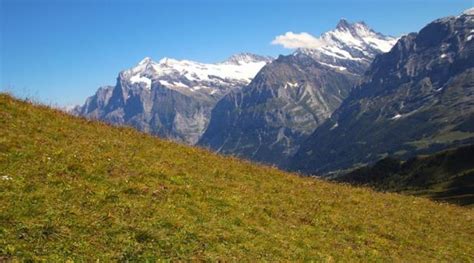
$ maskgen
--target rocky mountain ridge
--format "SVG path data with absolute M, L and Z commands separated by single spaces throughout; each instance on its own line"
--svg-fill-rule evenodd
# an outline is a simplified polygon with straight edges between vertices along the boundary
M 341 169 L 348 169 L 362 164 L 371 163 L 387 156 L 396 156 L 403 159 L 419 154 L 432 153 L 449 147 L 474 143 L 474 15 L 471 10 L 459 16 L 438 19 L 427 25 L 417 33 L 412 33 L 401 38 L 391 51 L 377 57 L 365 75 L 362 84 L 355 88 L 329 120 L 312 134 L 293 158 L 291 169 L 309 173 L 319 174 Z
M 208 64 L 185 60 L 179 60 L 168 58 L 164 58 L 157 62 L 148 57 L 139 62 L 137 66 L 120 72 L 115 86 L 108 86 L 100 88 L 95 95 L 87 99 L 84 105 L 75 108 L 74 113 L 85 117 L 104 120 L 110 123 L 121 125 L 130 125 L 140 130 L 188 144 L 195 144 L 206 128 L 209 121 L 210 112 L 219 99 L 231 90 L 247 85 L 255 75 L 266 63 L 270 62 L 273 58 L 244 53 L 231 56 L 228 60 L 214 64 Z
M 287 56 L 281 56 L 264 67 L 248 86 L 234 90 L 223 97 L 212 111 L 211 121 L 199 144 L 221 153 L 235 155 L 256 161 L 276 165 L 283 168 L 287 166 L 289 158 L 297 152 L 302 142 L 337 109 L 354 85 L 360 80 L 362 72 L 367 68 L 371 60 L 393 43 L 395 39 L 375 32 L 363 23 L 349 23 L 342 19 L 334 30 L 324 33 L 320 39 L 321 45 L 313 49 L 300 49 Z

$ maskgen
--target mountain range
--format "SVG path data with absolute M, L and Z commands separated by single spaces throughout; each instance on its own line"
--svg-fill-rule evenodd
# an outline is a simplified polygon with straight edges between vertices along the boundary
M 120 125 L 130 125 L 142 131 L 188 144 L 195 144 L 207 127 L 212 109 L 218 101 L 231 90 L 247 85 L 255 75 L 266 63 L 270 62 L 272 58 L 245 53 L 232 56 L 224 62 L 213 64 L 208 64 L 185 60 L 179 60 L 168 58 L 164 58 L 157 62 L 148 57 L 144 58 L 137 66 L 119 73 L 116 86 L 106 86 L 99 89 L 94 96 L 87 99 L 84 105 L 77 107 L 73 110 L 75 114 Z
M 459 16 L 447 17 L 434 21 L 416 33 L 412 33 L 402 37 L 388 53 L 377 56 L 364 76 L 363 82 L 353 89 L 351 93 L 329 120 L 312 134 L 293 158 L 291 169 L 309 173 L 323 173 L 336 170 L 352 168 L 360 164 L 371 163 L 388 156 L 395 156 L 405 159 L 415 155 L 435 152 L 454 146 L 474 143 L 474 12 L 472 9 Z
M 314 49 L 301 49 L 287 56 L 281 56 L 261 69 L 250 84 L 240 89 L 231 91 L 219 101 L 213 110 L 211 121 L 199 144 L 221 153 L 235 155 L 265 163 L 274 164 L 280 167 L 287 167 L 289 158 L 297 152 L 302 142 L 336 110 L 349 93 L 351 89 L 360 79 L 365 70 L 376 55 L 388 50 L 395 42 L 395 38 L 376 33 L 365 24 L 361 22 L 351 24 L 342 19 L 334 30 L 324 33 L 320 38 L 321 46 Z
M 351 23 L 342 19 L 333 30 L 323 33 L 317 40 L 318 45 L 313 48 L 298 49 L 294 53 L 273 58 L 245 53 L 236 55 L 221 63 L 209 64 L 164 58 L 157 63 L 147 57 L 135 67 L 120 73 L 115 86 L 102 87 L 81 106 L 75 108 L 75 114 L 121 125 L 125 124 L 162 137 L 192 145 L 198 145 L 223 154 L 233 155 L 303 173 L 323 175 L 372 163 L 387 156 L 396 156 L 405 160 L 417 154 L 430 153 L 455 146 L 474 143 L 474 118 L 473 89 L 474 85 L 473 10 L 469 9 L 461 15 L 437 19 L 419 31 L 397 38 L 376 32 L 363 22 Z

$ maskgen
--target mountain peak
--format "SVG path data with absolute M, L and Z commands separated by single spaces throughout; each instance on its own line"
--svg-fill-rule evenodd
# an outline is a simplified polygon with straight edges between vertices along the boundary
M 351 23 L 345 19 L 343 17 L 338 23 L 335 29 L 324 33 L 320 37 L 316 39 L 319 44 L 313 48 L 298 49 L 294 54 L 303 54 L 311 56 L 321 62 L 328 63 L 334 66 L 342 66 L 340 65 L 335 65 L 335 60 L 358 61 L 364 60 L 366 64 L 379 53 L 388 52 L 396 42 L 398 38 L 396 38 L 378 33 L 373 30 L 365 23 L 361 21 Z
M 338 29 L 350 28 L 351 27 L 351 23 L 348 22 L 345 18 L 341 18 L 337 25 L 336 26 L 337 30 Z
M 361 32 L 365 32 L 372 31 L 372 30 L 364 21 L 360 21 L 351 23 L 345 19 L 343 18 L 342 17 L 336 26 L 336 30 L 340 30 L 344 31 L 345 30 L 354 31 L 355 34 L 357 34 Z
M 166 65 L 170 64 L 174 62 L 180 62 L 177 60 L 172 58 L 166 57 L 164 57 L 160 59 L 158 63 L 158 64 L 162 65 Z
M 146 57 L 142 59 L 138 64 L 139 65 L 145 65 L 150 63 L 153 62 L 152 58 L 150 57 Z
M 151 89 L 152 82 L 158 82 L 163 86 L 173 89 L 177 89 L 181 91 L 190 92 L 209 95 L 220 94 L 228 88 L 231 88 L 237 85 L 246 85 L 266 63 L 270 62 L 273 58 L 247 53 L 240 53 L 232 56 L 225 62 L 212 64 L 204 63 L 188 60 L 182 60 L 166 57 L 161 58 L 158 62 L 154 61 L 149 57 L 145 57 L 135 66 L 129 69 L 122 71 L 119 76 L 121 79 L 126 80 L 131 84 L 144 83 L 147 89 Z

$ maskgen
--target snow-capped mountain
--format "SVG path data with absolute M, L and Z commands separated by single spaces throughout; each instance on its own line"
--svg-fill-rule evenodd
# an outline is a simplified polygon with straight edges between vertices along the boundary
M 363 22 L 350 23 L 344 19 L 341 19 L 335 29 L 324 33 L 318 38 L 319 46 L 312 49 L 299 49 L 293 55 L 298 55 L 302 54 L 309 55 L 322 64 L 341 70 L 347 70 L 353 73 L 361 74 L 365 70 L 376 55 L 382 53 L 388 52 L 396 42 L 397 38 L 381 34 L 374 31 Z
M 186 60 L 178 60 L 171 58 L 163 58 L 157 62 L 148 57 L 144 58 L 138 65 L 121 73 L 120 77 L 127 80 L 132 84 L 137 84 L 141 87 L 147 89 L 151 89 L 153 83 L 157 83 L 168 88 L 182 92 L 198 92 L 211 95 L 220 95 L 226 92 L 234 86 L 240 86 L 248 84 L 256 74 L 264 65 L 272 60 L 272 58 L 245 53 L 241 53 L 232 56 L 224 62 L 213 64 L 209 64 Z
M 314 131 L 340 104 L 377 54 L 388 51 L 397 39 L 375 32 L 362 22 L 352 24 L 342 19 L 334 29 L 321 35 L 318 47 L 311 49 L 300 49 L 288 56 L 281 56 L 277 59 L 245 53 L 237 54 L 224 61 L 214 64 L 168 58 L 155 61 L 147 57 L 134 67 L 120 72 L 116 86 L 102 88 L 81 107 L 75 111 L 82 116 L 100 119 L 116 124 L 127 124 L 147 132 L 189 144 L 196 144 L 207 128 L 209 131 L 201 143 L 222 152 L 236 154 L 262 161 L 281 164 L 280 159 L 286 159 L 299 148 L 299 142 Z M 211 110 L 214 110 L 214 124 L 208 129 L 208 125 L 211 117 Z M 259 129 L 252 128 L 261 125 Z M 259 77 L 254 79 L 257 72 Z
M 103 120 L 115 124 L 133 126 L 140 130 L 189 144 L 195 144 L 206 128 L 210 117 L 210 112 L 219 99 L 233 89 L 247 85 L 261 68 L 273 59 L 272 58 L 245 53 L 232 56 L 224 62 L 209 64 L 186 60 L 178 60 L 170 58 L 164 58 L 156 62 L 147 56 L 134 67 L 120 72 L 115 86 L 107 86 L 100 88 L 94 96 L 88 98 L 83 106 L 76 107 L 74 113 L 85 117 Z

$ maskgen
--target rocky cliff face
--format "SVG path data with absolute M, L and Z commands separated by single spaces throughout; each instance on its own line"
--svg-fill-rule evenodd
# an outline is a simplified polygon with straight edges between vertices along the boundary
M 395 39 L 376 33 L 362 23 L 351 24 L 342 19 L 336 29 L 321 35 L 321 47 L 314 49 L 301 49 L 288 56 L 281 56 L 263 68 L 248 86 L 234 90 L 225 96 L 212 111 L 211 121 L 199 144 L 208 147 L 221 153 L 236 155 L 257 161 L 285 167 L 289 158 L 299 149 L 301 142 L 305 139 L 337 109 L 352 87 L 356 83 L 375 55 L 384 51 L 395 42 Z
M 292 169 L 310 173 L 323 173 L 340 169 L 346 169 L 362 164 L 373 162 L 388 155 L 394 155 L 406 158 L 416 154 L 434 152 L 448 147 L 474 142 L 474 17 L 471 10 L 462 15 L 440 19 L 429 24 L 418 33 L 413 33 L 401 38 L 391 51 L 376 58 L 365 76 L 362 84 L 356 88 L 327 122 L 316 130 L 306 141 L 293 159 Z
M 143 59 L 136 67 L 123 71 L 118 75 L 116 86 L 109 86 L 100 88 L 95 95 L 87 99 L 84 105 L 76 108 L 75 113 L 85 117 L 103 120 L 118 125 L 130 125 L 140 130 L 188 144 L 195 144 L 208 126 L 211 111 L 219 99 L 233 89 L 247 85 L 259 70 L 272 59 L 268 57 L 259 56 L 246 53 L 241 53 L 233 56 L 221 63 L 213 64 L 205 64 L 191 61 L 166 58 L 156 62 L 148 58 Z

